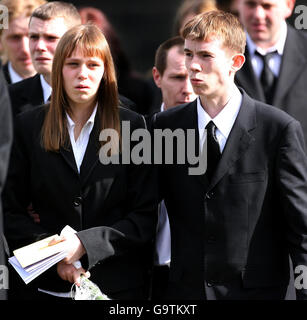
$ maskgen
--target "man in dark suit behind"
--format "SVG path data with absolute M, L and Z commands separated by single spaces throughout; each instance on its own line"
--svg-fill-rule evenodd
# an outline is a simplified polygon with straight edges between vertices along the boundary
M 155 55 L 155 64 L 152 70 L 153 76 L 156 86 L 160 89 L 162 94 L 162 101 L 151 110 L 152 114 L 147 117 L 148 127 L 152 127 L 150 121 L 154 113 L 164 111 L 177 106 L 177 105 L 190 102 L 197 98 L 193 91 L 185 64 L 185 59 L 183 49 L 184 45 L 184 41 L 181 37 L 177 36 L 166 40 L 158 48 Z M 167 211 L 162 201 L 159 206 L 159 214 L 157 231 L 155 245 L 155 252 L 153 272 L 152 283 L 152 300 L 159 299 L 164 293 L 168 280 L 170 256 L 170 235 Z
M 1 0 L 0 5 L 6 6 L 8 13 L 8 28 L 0 28 L 0 48 L 2 56 L 2 61 L 6 63 L 3 66 L 3 74 L 8 84 L 17 82 L 32 76 L 36 73 L 32 63 L 29 48 L 28 27 L 30 16 L 35 8 L 45 3 L 45 0 Z
M 155 55 L 155 64 L 152 70 L 153 79 L 157 87 L 160 88 L 162 96 L 162 100 L 150 110 L 152 114 L 156 112 L 164 111 L 172 107 L 185 103 L 193 101 L 196 97 L 193 91 L 184 62 L 184 53 L 183 51 L 184 41 L 181 37 L 178 36 L 165 40 L 158 48 Z
M 9 160 L 10 150 L 13 135 L 12 130 L 12 124 L 10 102 L 9 97 L 6 86 L 6 82 L 2 72 L 0 63 L 0 118 L 1 122 L 0 127 L 0 195 L 1 195 L 5 181 L 6 177 Z M 3 231 L 2 210 L 1 197 L 0 199 L 0 264 L 1 268 L 6 265 L 5 245 L 6 241 L 4 240 Z M 0 292 L 0 300 L 5 300 L 7 295 L 6 292 L 6 280 L 8 283 L 8 279 L 4 279 L 4 277 L 9 275 L 5 271 L 5 269 L 2 269 L 1 278 L 2 277 Z
M 76 25 L 81 24 L 81 18 L 75 6 L 71 3 L 59 1 L 53 1 L 40 6 L 34 10 L 30 18 L 29 27 L 29 44 L 32 61 L 37 74 L 34 76 L 9 86 L 9 92 L 14 116 L 20 113 L 31 109 L 36 106 L 41 105 L 47 102 L 51 94 L 52 89 L 50 83 L 53 58 L 55 50 L 60 39 L 68 29 Z M 127 108 L 134 110 L 136 107 L 134 102 L 124 96 L 120 96 L 121 104 Z
M 284 112 L 251 98 L 234 84 L 234 74 L 244 65 L 245 34 L 242 26 L 236 17 L 226 12 L 211 11 L 195 17 L 184 27 L 186 64 L 195 93 L 199 95 L 196 101 L 156 114 L 153 125 L 155 129 L 169 129 L 191 134 L 191 128 L 196 134 L 195 149 L 203 149 L 200 158 L 205 174 L 197 176 L 192 170 L 201 168 L 188 163 L 194 146 L 188 145 L 185 164 L 178 164 L 176 156 L 178 149 L 182 150 L 183 140 L 173 151 L 175 165 L 163 164 L 158 166 L 161 192 L 169 215 L 172 242 L 171 251 L 170 280 L 165 299 L 205 299 L 209 300 L 224 299 L 285 299 L 290 276 L 289 253 L 295 269 L 307 265 L 307 162 L 304 139 L 300 123 Z M 307 293 L 296 280 L 297 297 L 306 300 Z
M 303 129 L 305 140 L 307 139 L 307 114 L 306 110 L 307 92 L 306 88 L 307 76 L 307 36 L 306 32 L 296 30 L 286 23 L 286 19 L 291 15 L 296 0 L 237 0 L 237 7 L 240 19 L 247 33 L 247 44 L 245 53 L 246 61 L 241 70 L 236 73 L 236 83 L 243 88 L 253 98 L 273 105 L 283 110 L 288 113 L 301 123 Z M 272 86 L 265 80 L 265 74 L 272 78 Z M 261 84 L 265 82 L 265 89 Z
M 67 30 L 75 25 L 81 24 L 81 18 L 75 6 L 69 3 L 56 1 L 44 4 L 34 10 L 30 18 L 29 27 L 29 44 L 32 61 L 37 74 L 34 76 L 9 86 L 9 92 L 11 100 L 13 113 L 15 115 L 24 111 L 31 109 L 36 106 L 46 103 L 50 97 L 51 91 L 50 81 L 53 57 L 57 45 L 60 39 Z

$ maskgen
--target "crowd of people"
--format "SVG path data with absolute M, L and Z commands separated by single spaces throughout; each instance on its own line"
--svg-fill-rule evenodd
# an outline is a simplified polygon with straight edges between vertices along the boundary
M 150 78 L 142 77 L 134 72 L 106 15 L 100 9 L 89 7 L 77 8 L 70 2 L 37 0 L 0 0 L 9 12 L 9 29 L 0 30 L 0 49 L 2 60 L 0 76 L 0 189 L 1 195 L 0 218 L 0 265 L 5 265 L 15 249 L 56 234 L 60 235 L 53 242 L 64 242 L 67 252 L 66 257 L 27 285 L 9 264 L 9 290 L 0 289 L 0 300 L 61 300 L 69 298 L 72 284 L 80 285 L 80 276 L 90 272 L 90 278 L 111 300 L 266 300 L 307 299 L 306 286 L 295 286 L 296 267 L 307 266 L 307 119 L 305 112 L 307 97 L 307 33 L 293 28 L 287 22 L 295 7 L 295 0 L 239 0 L 220 3 L 213 0 L 183 0 L 174 17 L 174 34 L 157 48 Z M 151 161 L 139 163 L 121 161 L 127 153 L 131 155 L 139 147 L 135 138 L 127 146 L 124 128 L 128 124 L 131 135 L 146 129 L 152 138 Z M 153 142 L 156 132 L 183 133 L 186 138 L 193 132 L 193 139 L 170 144 L 165 138 L 160 146 Z M 191 161 L 191 149 L 205 170 L 200 174 L 190 174 L 197 163 Z M 103 156 L 120 161 L 104 163 L 101 159 L 101 150 L 108 150 Z M 60 234 L 67 224 L 77 233 Z M 154 163 L 156 153 L 162 154 L 162 163 Z M 113 132 L 107 141 L 102 138 L 102 132 Z M 186 148 L 183 162 L 180 153 L 183 144 Z

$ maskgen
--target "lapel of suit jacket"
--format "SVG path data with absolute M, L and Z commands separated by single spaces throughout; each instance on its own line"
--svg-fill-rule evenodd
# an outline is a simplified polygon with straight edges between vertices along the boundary
M 293 85 L 299 74 L 304 68 L 303 66 L 307 64 L 306 51 L 306 41 L 302 42 L 300 37 L 298 35 L 297 31 L 292 28 L 293 27 L 288 26 L 287 36 L 281 65 L 280 72 L 277 83 L 274 97 L 272 105 L 281 106 L 283 97 L 286 95 Z
M 195 147 L 194 145 L 195 156 L 198 157 L 200 156 L 200 147 L 199 134 L 198 121 L 197 102 L 197 98 L 195 101 L 191 102 L 189 108 L 186 109 L 186 114 L 181 118 L 184 124 L 182 126 L 185 130 L 190 129 L 194 129 L 195 131 Z M 203 175 L 194 175 L 195 179 L 202 184 L 203 187 L 207 188 L 209 184 L 209 182 L 206 176 L 202 174 Z M 189 163 L 188 164 L 189 168 L 191 168 L 195 167 L 199 165 L 199 163 L 197 163 L 193 165 Z
M 11 82 L 12 84 L 10 75 L 9 73 L 8 64 L 7 62 L 4 66 L 3 64 L 3 73 L 5 78 L 7 82 L 7 84 L 11 84 Z
M 91 132 L 86 150 L 83 159 L 80 169 L 80 178 L 83 184 L 85 182 L 93 168 L 98 161 L 99 160 L 98 156 L 99 148 L 99 132 L 97 117 L 95 117 L 95 121 L 94 126 Z M 67 147 L 60 147 L 60 152 L 63 157 L 67 163 L 75 173 L 79 174 L 72 147 L 71 143 L 68 137 Z
M 82 182 L 84 182 L 88 176 L 90 170 L 94 163 L 97 159 L 96 154 L 97 145 L 95 143 L 97 139 L 98 142 L 98 134 L 95 132 L 98 130 L 97 117 L 97 113 L 96 115 L 94 125 L 91 133 L 89 139 L 83 159 L 80 169 L 80 175 L 79 173 L 75 157 L 70 140 L 68 133 L 67 132 L 68 138 L 67 145 L 60 148 L 60 152 L 63 157 L 67 163 L 74 172 L 80 176 Z
M 213 176 L 210 184 L 208 189 L 212 189 L 227 172 L 232 165 L 246 152 L 253 140 L 253 138 L 250 134 L 249 131 L 256 127 L 256 120 L 255 103 L 243 90 L 243 97 L 241 107 L 232 129 L 228 138 L 221 158 L 219 162 L 216 170 Z
M 73 151 L 71 143 L 68 137 L 69 142 L 68 140 L 67 146 L 63 147 L 60 148 L 60 153 L 63 157 L 64 159 L 73 171 L 77 174 L 79 174 Z
M 36 75 L 32 77 L 30 82 L 30 77 L 28 82 L 29 86 L 24 87 L 23 98 L 24 96 L 25 101 L 31 102 L 29 103 L 34 106 L 38 106 L 44 103 L 43 91 L 40 79 L 40 75 L 36 73 Z
M 247 45 L 246 47 L 245 54 L 246 60 L 242 68 L 237 72 L 235 77 L 237 85 L 243 88 L 249 95 L 255 99 L 265 102 L 265 98 L 263 90 L 261 84 L 259 80 L 256 76 L 251 62 L 249 51 Z
M 91 187 L 85 185 L 91 173 L 99 161 L 99 150 L 100 146 L 99 139 L 99 122 L 98 111 L 95 118 L 94 126 L 91 132 L 86 150 L 83 159 L 80 169 L 80 174 L 78 171 L 77 166 L 72 148 L 70 140 L 66 148 L 61 148 L 60 151 L 61 154 L 72 170 L 79 176 L 81 185 L 86 186 L 83 192 L 83 196 L 86 196 Z M 114 176 L 109 178 L 102 179 L 95 184 L 99 184 L 99 188 L 101 196 L 101 200 L 106 198 L 108 194 L 114 180 Z
M 87 179 L 94 168 L 97 164 L 99 160 L 99 156 L 98 156 L 100 146 L 99 141 L 99 117 L 98 115 L 99 111 L 97 109 L 97 113 L 96 113 L 94 125 L 90 135 L 88 143 L 84 156 L 80 169 L 80 174 L 81 180 L 84 184 Z

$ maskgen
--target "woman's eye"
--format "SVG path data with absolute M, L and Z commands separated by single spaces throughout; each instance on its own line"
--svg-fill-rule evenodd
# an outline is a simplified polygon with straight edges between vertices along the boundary
M 98 67 L 101 65 L 98 63 L 91 63 L 90 62 L 89 67 L 93 68 Z

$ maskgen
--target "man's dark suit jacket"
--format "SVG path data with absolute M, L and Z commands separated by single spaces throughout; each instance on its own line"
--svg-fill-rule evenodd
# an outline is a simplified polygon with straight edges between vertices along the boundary
M 79 175 L 70 143 L 58 152 L 45 152 L 41 146 L 40 136 L 46 106 L 18 115 L 16 119 L 15 136 L 7 182 L 4 195 L 5 233 L 12 249 L 52 234 L 59 233 L 65 225 L 69 225 L 76 230 L 87 252 L 86 256 L 82 261 L 82 265 L 91 272 L 91 279 L 100 286 L 105 293 L 113 297 L 121 298 L 121 293 L 142 286 L 147 279 L 148 265 L 151 261 L 151 242 L 155 232 L 156 222 L 156 200 L 157 196 L 155 178 L 149 165 L 119 164 L 103 165 L 99 160 L 98 154 L 100 146 L 98 140 L 100 132 L 96 117 Z M 48 290 L 70 291 L 71 285 L 68 281 L 62 281 L 53 267 L 30 284 Z M 131 123 L 131 133 L 135 128 L 144 128 L 144 121 L 141 116 L 127 109 L 120 108 L 120 119 Z M 40 217 L 40 224 L 35 224 L 27 213 L 27 206 L 31 202 L 34 210 Z
M 13 115 L 14 117 L 18 114 L 25 111 L 30 110 L 37 106 L 42 105 L 44 102 L 43 90 L 41 85 L 40 76 L 41 75 L 37 74 L 35 76 L 28 78 L 13 84 L 9 84 L 9 93 L 11 100 Z
M 302 130 L 299 122 L 280 110 L 252 99 L 245 92 L 240 110 L 210 184 L 204 175 L 194 176 L 188 174 L 189 164 L 167 165 L 159 165 L 159 185 L 168 211 L 171 230 L 171 259 L 169 288 L 166 298 L 173 299 L 284 299 L 289 279 L 289 252 L 294 265 L 307 265 L 307 161 Z M 196 130 L 196 148 L 198 149 L 197 101 L 156 114 L 154 121 L 154 128 L 175 130 L 179 128 Z M 303 292 L 297 291 L 301 298 Z
M 40 75 L 38 73 L 34 76 L 21 81 L 14 84 L 9 85 L 9 92 L 11 100 L 12 107 L 14 118 L 18 114 L 25 111 L 30 110 L 40 105 L 44 104 L 44 100 L 43 91 L 40 79 Z M 135 110 L 136 108 L 135 103 L 129 99 L 121 95 L 120 96 L 121 107 L 122 106 L 131 110 Z
M 306 54 L 307 50 L 307 34 L 296 30 L 292 27 L 288 25 L 288 31 L 279 76 L 276 85 L 275 93 L 272 104 L 286 112 L 292 116 L 301 123 L 305 139 L 307 142 L 307 92 L 306 88 L 307 78 L 307 58 Z M 249 54 L 248 48 L 245 49 L 246 61 L 241 70 L 238 71 L 235 78 L 237 85 L 241 87 L 253 98 L 265 102 L 264 94 L 259 80 L 254 73 Z
M 12 126 L 12 119 L 10 103 L 9 97 L 6 86 L 5 81 L 3 74 L 1 70 L 1 63 L 0 66 L 0 117 L 1 121 L 0 128 L 0 195 L 1 195 L 5 182 L 9 162 L 10 150 L 13 137 Z M 2 204 L 0 198 L 0 265 L 5 267 L 7 258 L 5 254 L 5 247 L 3 233 L 3 221 Z M 5 288 L 0 288 L 0 300 L 6 299 L 6 292 Z M 2 286 L 5 285 L 5 279 L 2 279 Z M 2 277 L 6 275 L 4 270 L 1 274 Z
M 7 62 L 4 66 L 3 64 L 2 71 L 3 69 L 3 75 L 5 79 L 7 84 L 11 84 L 11 78 L 9 73 L 8 64 Z

